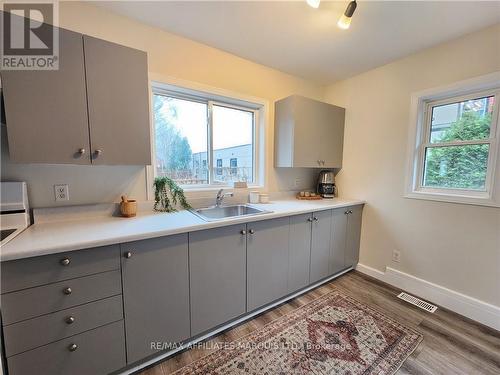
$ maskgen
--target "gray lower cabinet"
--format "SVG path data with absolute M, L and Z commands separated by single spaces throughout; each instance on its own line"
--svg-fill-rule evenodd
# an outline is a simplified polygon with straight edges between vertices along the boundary
M 338 209 L 333 209 L 332 212 L 331 244 L 331 249 L 329 267 L 330 273 L 333 274 L 342 270 L 348 266 L 345 263 L 347 224 L 347 213 L 349 209 L 343 208 Z
M 88 331 L 11 357 L 7 359 L 9 374 L 16 375 L 64 375 L 68 374 L 75 375 L 106 375 L 125 366 L 124 334 L 123 321 L 119 321 L 114 323 Z
M 310 277 L 311 238 L 312 226 L 311 227 L 312 218 L 312 214 L 309 213 L 290 217 L 290 236 L 288 282 L 288 292 L 291 293 L 296 291 L 308 285 Z
M 247 311 L 251 311 L 265 305 L 286 295 L 287 291 L 289 248 L 289 242 L 290 218 L 286 217 L 255 222 L 247 224 Z
M 190 297 L 191 304 L 191 335 L 194 336 L 240 316 L 246 312 L 246 224 L 241 224 L 225 227 L 193 232 L 189 234 Z
M 122 254 L 122 271 L 124 306 L 127 358 L 127 363 L 132 363 L 153 354 L 158 351 L 155 343 L 160 343 L 163 349 L 168 349 L 168 345 L 180 342 L 190 337 L 189 297 L 188 244 L 188 233 L 133 242 L 120 245 Z
M 349 207 L 347 218 L 346 242 L 345 249 L 345 263 L 346 267 L 354 266 L 358 263 L 359 259 L 360 238 L 361 234 L 362 214 L 363 207 L 364 206 L 360 205 Z
M 313 213 L 311 244 L 310 278 L 310 283 L 313 283 L 331 275 L 329 267 L 330 259 L 330 247 L 332 218 L 332 210 L 326 210 Z

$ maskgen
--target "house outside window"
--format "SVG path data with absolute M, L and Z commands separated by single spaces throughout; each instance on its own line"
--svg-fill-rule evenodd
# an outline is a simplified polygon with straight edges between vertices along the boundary
M 415 148 L 409 152 L 409 164 L 410 168 L 406 196 L 412 198 L 418 198 L 475 204 L 499 205 L 500 196 L 498 171 L 499 147 L 498 111 L 500 96 L 500 89 L 496 88 L 483 90 L 470 91 L 465 94 L 456 92 L 447 94 L 439 93 L 426 98 L 414 98 L 413 102 L 416 121 L 414 136 L 411 140 Z
M 155 176 L 168 176 L 184 187 L 189 188 L 230 185 L 234 181 L 244 181 L 251 185 L 257 185 L 259 173 L 257 161 L 258 148 L 257 127 L 261 105 L 233 100 L 229 97 L 226 103 L 219 96 L 212 100 L 208 95 L 203 96 L 197 92 L 186 93 L 184 89 L 178 92 L 153 84 L 153 113 L 155 136 Z

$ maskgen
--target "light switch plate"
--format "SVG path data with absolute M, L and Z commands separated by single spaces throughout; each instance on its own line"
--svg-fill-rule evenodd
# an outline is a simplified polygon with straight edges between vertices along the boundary
M 67 184 L 61 184 L 57 185 L 54 185 L 55 201 L 69 201 L 69 188 Z

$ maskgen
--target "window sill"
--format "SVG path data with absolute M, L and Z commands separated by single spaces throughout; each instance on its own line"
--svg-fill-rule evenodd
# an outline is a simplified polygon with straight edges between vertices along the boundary
M 472 205 L 494 207 L 500 207 L 500 202 L 498 202 L 493 199 L 474 196 L 460 195 L 456 195 L 433 193 L 426 192 L 420 191 L 414 191 L 405 194 L 404 197 L 411 199 L 418 199 L 435 201 L 447 203 L 463 204 Z

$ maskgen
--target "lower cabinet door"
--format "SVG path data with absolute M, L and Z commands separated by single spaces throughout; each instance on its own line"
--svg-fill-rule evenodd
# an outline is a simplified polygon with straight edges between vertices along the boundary
M 348 214 L 348 208 L 340 208 L 338 209 L 333 209 L 332 212 L 331 246 L 329 265 L 330 274 L 334 274 L 346 268 L 345 262 L 346 244 L 346 237 Z
M 261 221 L 247 224 L 247 311 L 253 310 L 269 303 L 286 295 L 287 291 L 288 266 L 289 244 L 289 225 L 290 221 L 289 217 Z
M 7 363 L 10 375 L 98 375 L 105 375 L 125 367 L 125 348 L 123 320 L 76 335 L 8 358 Z
M 148 356 L 160 350 L 165 350 L 190 337 L 189 304 L 188 239 L 188 234 L 181 234 L 163 237 L 121 244 L 124 309 L 127 355 L 127 362 L 132 363 Z
M 359 259 L 360 238 L 361 234 L 362 212 L 363 208 L 362 204 L 361 205 L 349 207 L 349 213 L 347 216 L 346 246 L 345 255 L 345 263 L 346 267 L 354 266 L 358 263 Z
M 288 283 L 288 292 L 291 293 L 296 291 L 308 285 L 309 282 L 311 247 L 311 228 L 312 216 L 309 212 L 308 214 L 298 215 L 290 217 L 290 237 Z
M 310 275 L 310 284 L 329 276 L 330 242 L 331 236 L 332 210 L 326 210 L 313 213 L 311 248 Z
M 189 234 L 190 295 L 191 307 L 191 334 L 194 336 L 246 313 L 246 224 L 240 224 L 231 226 L 194 232 Z

